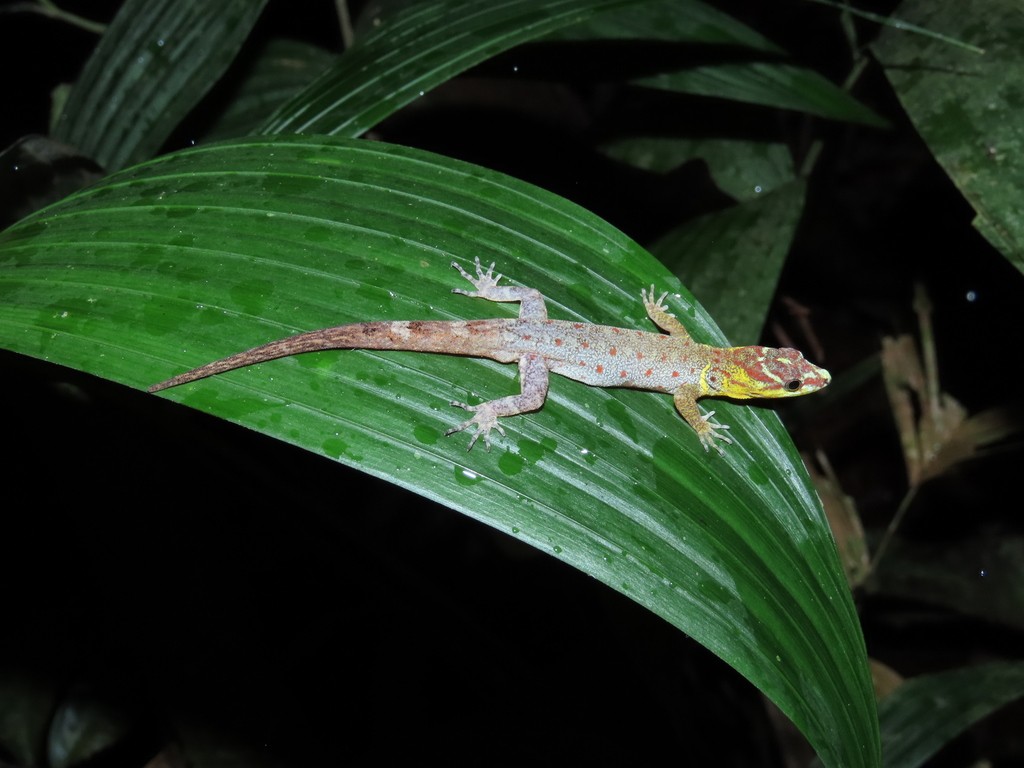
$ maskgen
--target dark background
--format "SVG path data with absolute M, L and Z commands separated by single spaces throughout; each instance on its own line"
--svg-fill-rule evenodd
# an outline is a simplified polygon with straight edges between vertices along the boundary
M 452 760 L 491 764 L 680 762 L 685 765 L 781 766 L 780 735 L 761 695 L 725 665 L 660 619 L 582 574 L 470 519 L 364 474 L 151 396 L 38 361 L 0 352 L 0 394 L 6 406 L 6 502 L 0 518 L 0 679 L 23 686 L 25 711 L 78 701 L 87 716 L 106 711 L 114 746 L 89 765 L 141 765 L 170 743 L 196 764 L 280 764 Z M 1019 399 L 1016 386 L 991 387 L 993 363 L 1012 383 L 1020 369 L 1005 340 L 1016 340 L 1022 276 L 973 231 L 970 210 L 913 131 L 877 67 L 860 79 L 854 94 L 894 123 L 890 131 L 835 124 L 760 108 L 673 96 L 671 113 L 690 114 L 688 100 L 739 132 L 776 132 L 800 155 L 810 135 L 827 141 L 812 175 L 806 213 L 777 293 L 808 305 L 834 376 L 877 354 L 882 335 L 917 331 L 911 304 L 913 281 L 923 280 L 933 301 L 943 385 L 973 412 Z M 615 130 L 614 114 L 666 114 L 666 97 L 605 90 L 579 76 L 568 84 L 529 83 L 542 110 L 522 110 L 523 96 L 497 77 L 445 86 L 445 96 L 380 125 L 378 137 L 470 160 L 526 179 L 578 201 L 644 243 L 693 214 L 729 204 L 698 163 L 662 178 L 617 165 L 592 150 L 593 139 Z M 908 675 L 1019 655 L 1020 636 L 1010 631 L 909 601 L 858 595 L 870 653 Z M 816 432 L 869 527 L 884 527 L 907 487 L 900 450 L 879 376 L 852 397 L 831 407 Z M 8 75 L 0 147 L 46 129 L 51 87 L 74 79 L 96 37 L 35 15 L 0 15 L 0 62 Z M 925 487 L 906 520 L 907 532 L 930 541 L 953 540 L 990 524 L 1020 532 L 1019 514 L 1006 509 L 1020 455 L 1018 442 Z M 834 11 L 805 2 L 719 3 L 837 82 L 850 66 Z M 1018 707 L 1006 710 L 945 749 L 932 765 L 963 765 L 984 753 L 998 766 L 1023 765 Z M 282 34 L 341 50 L 330 3 L 287 4 L 271 1 L 251 42 Z M 111 17 L 118 2 L 64 2 L 63 7 L 99 20 Z M 183 144 L 208 121 L 215 92 L 170 142 Z M 504 71 L 500 57 L 472 73 L 482 79 Z M 0 716 L 18 708 L 0 693 Z M 550 53 L 535 48 L 539 73 Z

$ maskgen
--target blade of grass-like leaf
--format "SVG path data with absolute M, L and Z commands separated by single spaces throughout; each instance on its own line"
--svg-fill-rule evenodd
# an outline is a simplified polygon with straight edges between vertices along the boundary
M 797 224 L 803 210 L 805 183 L 796 180 L 789 150 L 781 144 L 717 139 L 700 140 L 657 137 L 638 137 L 610 142 L 604 149 L 609 155 L 650 170 L 665 172 L 693 158 L 705 160 L 717 185 L 741 202 L 732 208 L 701 217 L 670 232 L 651 247 L 652 252 L 691 289 L 710 310 L 733 343 L 755 343 L 760 333 Z
M 23 2 L 14 2 L 0 8 L 0 15 L 19 13 L 35 13 L 59 22 L 65 23 L 83 30 L 99 35 L 105 31 L 106 25 L 59 8 L 52 2 L 46 2 L 46 0 L 27 0 Z
M 411 5 L 388 17 L 372 35 L 359 41 L 340 58 L 337 64 L 283 107 L 263 126 L 261 133 L 316 133 L 356 137 L 442 82 L 501 52 L 607 10 L 648 0 L 502 0 L 486 4 L 471 0 L 428 0 Z
M 773 413 L 721 404 L 717 409 L 737 440 L 724 458 L 707 455 L 664 395 L 590 388 L 556 377 L 544 409 L 506 424 L 509 435 L 490 453 L 465 450 L 467 435 L 444 439 L 443 431 L 461 418 L 448 400 L 500 396 L 515 390 L 514 369 L 495 363 L 421 353 L 322 352 L 273 362 L 169 391 L 169 397 L 328 456 L 437 500 L 536 546 L 633 598 L 695 638 L 755 683 L 799 725 L 829 765 L 877 766 L 877 724 L 859 624 L 824 519 L 805 472 Z M 417 151 L 371 142 L 275 137 L 185 151 L 123 172 L 0 233 L 0 339 L 5 347 L 141 387 L 208 360 L 299 331 L 367 319 L 432 319 L 513 316 L 516 309 L 451 294 L 462 280 L 448 264 L 480 257 L 547 296 L 552 317 L 648 328 L 638 289 L 652 283 L 679 291 L 668 302 L 701 340 L 723 340 L 702 310 L 640 247 L 602 221 L 558 197 L 488 170 Z
M 0 748 L 20 765 L 46 765 L 45 747 L 49 729 L 58 700 L 57 685 L 33 679 L 32 674 L 23 669 L 4 668 L 0 668 Z
M 644 39 L 736 47 L 772 54 L 783 54 L 784 50 L 758 32 L 729 15 L 699 0 L 651 0 L 641 6 L 609 12 L 548 35 L 550 40 L 633 39 Z
M 634 166 L 657 173 L 667 173 L 689 161 L 699 158 L 705 162 L 717 187 L 738 201 L 754 200 L 794 180 L 795 174 L 791 152 L 785 144 L 723 138 L 694 139 L 683 137 L 634 136 L 610 140 L 601 146 L 601 150 L 611 157 Z
M 942 167 L 976 210 L 975 227 L 1019 269 L 1024 271 L 1024 216 L 1020 203 L 1020 190 L 1024 184 L 1024 110 L 1018 87 L 1024 75 L 1020 52 L 1024 43 L 1024 13 L 1016 0 L 973 0 L 955 4 L 931 3 L 924 0 L 905 0 L 898 9 L 902 20 L 973 43 L 984 49 L 984 56 L 936 39 L 885 28 L 873 48 L 909 117 Z
M 883 750 L 883 765 L 887 768 L 917 768 L 935 754 L 946 744 L 973 724 L 1003 706 L 1024 696 L 1024 662 L 996 663 L 918 677 L 907 681 L 879 702 Z
M 812 70 L 785 63 L 750 62 L 739 64 L 725 64 L 698 66 L 688 70 L 669 72 L 636 80 L 637 84 L 660 89 L 745 102 L 753 104 L 797 111 L 830 119 L 857 123 L 877 127 L 886 127 L 888 122 L 860 103 L 841 88 Z
M 908 23 L 901 19 L 889 16 L 885 16 L 860 9 L 847 2 L 840 2 L 836 0 L 807 0 L 829 6 L 842 13 L 866 19 L 891 28 L 928 37 L 980 54 L 985 53 L 983 49 L 965 42 L 955 37 L 944 35 L 933 30 Z
M 799 111 L 827 118 L 878 126 L 887 125 L 886 121 L 841 88 L 811 69 L 775 60 L 785 52 L 759 33 L 724 13 L 697 0 L 652 0 L 640 6 L 629 7 L 593 17 L 585 22 L 557 32 L 550 38 L 560 40 L 625 39 L 693 43 L 709 46 L 728 46 L 734 49 L 764 54 L 769 60 L 708 63 L 636 79 L 635 83 L 655 88 Z
M 700 217 L 672 231 L 652 246 L 652 252 L 675 274 L 682 279 L 718 319 L 720 325 L 734 344 L 752 344 L 758 341 L 798 220 L 802 214 L 806 185 L 801 181 L 795 181 L 758 199 L 738 204 L 722 211 Z
M 989 623 L 1002 623 L 1024 632 L 1024 537 L 1001 530 L 984 528 L 975 534 L 961 536 L 952 544 L 910 542 L 897 537 L 893 538 L 886 557 L 878 562 L 878 569 L 867 585 L 872 594 L 913 600 L 939 606 L 965 615 L 978 617 Z
M 240 48 L 267 0 L 127 0 L 107 29 L 72 90 L 55 128 L 55 137 L 75 147 L 110 171 L 153 156 L 178 124 L 224 72 Z
M 268 42 L 255 58 L 252 67 L 229 102 L 224 112 L 211 127 L 204 140 L 211 141 L 243 136 L 252 133 L 282 105 L 311 83 L 335 62 L 337 57 L 324 49 L 302 42 L 277 38 Z

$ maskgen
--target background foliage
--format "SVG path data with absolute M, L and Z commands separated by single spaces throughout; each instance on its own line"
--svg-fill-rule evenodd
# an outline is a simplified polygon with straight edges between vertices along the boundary
M 356 8 L 355 44 L 338 58 L 309 42 L 310 19 L 293 19 L 306 42 L 282 40 L 258 1 L 225 5 L 204 21 L 173 3 L 126 3 L 110 25 L 54 125 L 77 153 L 31 139 L 8 149 L 11 228 L 1 236 L 4 347 L 135 386 L 264 340 L 353 318 L 487 316 L 495 310 L 445 293 L 457 278 L 446 262 L 486 251 L 515 281 L 541 288 L 559 316 L 643 327 L 636 286 L 669 280 L 634 241 L 646 244 L 701 300 L 732 340 L 795 343 L 841 372 L 828 395 L 786 410 L 799 434 L 820 448 L 814 468 L 850 585 L 871 602 L 862 608 L 869 644 L 903 672 L 925 672 L 1001 653 L 998 632 L 921 666 L 920 647 L 885 640 L 889 626 L 927 626 L 892 599 L 935 606 L 939 617 L 1014 617 L 1016 572 L 1014 523 L 994 514 L 976 522 L 974 550 L 944 543 L 941 531 L 964 532 L 948 502 L 935 513 L 936 486 L 977 499 L 976 467 L 997 477 L 1004 452 L 978 457 L 1017 428 L 1012 404 L 992 399 L 962 406 L 944 391 L 973 392 L 939 366 L 951 295 L 971 281 L 987 315 L 957 316 L 954 328 L 980 340 L 1010 306 L 1020 275 L 1000 276 L 997 255 L 956 225 L 971 218 L 952 187 L 907 206 L 922 179 L 943 179 L 894 106 L 898 96 L 938 159 L 976 207 L 978 229 L 1013 262 L 1016 225 L 1011 202 L 1015 136 L 985 116 L 1014 110 L 1013 92 L 994 88 L 984 107 L 956 88 L 1013 67 L 1020 30 L 1011 5 L 983 3 L 988 26 L 958 30 L 956 14 L 905 3 L 904 17 L 986 51 L 886 30 L 871 62 L 861 44 L 878 30 L 832 10 L 798 5 L 808 27 L 849 44 L 850 58 L 826 55 L 742 4 L 517 1 L 493 6 L 454 2 L 393 3 Z M 679 701 L 709 667 L 682 636 L 553 565 L 440 512 L 397 513 L 410 499 L 332 464 L 302 458 L 117 387 L 11 356 L 18 396 L 25 466 L 38 466 L 58 433 L 69 487 L 35 488 L 51 511 L 93 493 L 109 500 L 110 513 L 73 521 L 58 512 L 9 520 L 8 541 L 29 542 L 49 527 L 54 585 L 74 567 L 92 574 L 77 590 L 56 589 L 45 579 L 18 593 L 11 617 L 51 602 L 51 620 L 14 644 L 91 627 L 104 652 L 86 669 L 59 639 L 4 671 L 0 745 L 18 763 L 76 764 L 88 756 L 150 755 L 170 728 L 161 759 L 202 764 L 225 750 L 241 762 L 286 762 L 321 750 L 333 706 L 295 681 L 313 676 L 344 697 L 413 713 L 433 708 L 417 695 L 457 678 L 462 695 L 492 705 L 451 710 L 466 752 L 493 747 L 526 707 L 533 713 L 514 752 L 521 759 L 558 742 L 574 757 L 644 759 L 643 732 L 657 754 L 673 740 L 718 762 L 765 763 L 778 738 L 757 734 L 742 745 L 707 737 L 707 726 L 732 721 L 710 693 L 695 711 Z M 661 398 L 555 384 L 552 401 L 489 456 L 437 438 L 453 416 L 440 407 L 453 387 L 488 397 L 511 386 L 506 368 L 466 360 L 355 354 L 314 356 L 240 374 L 170 396 L 443 501 L 594 576 L 685 631 L 745 675 L 796 722 L 827 765 L 878 764 L 876 728 L 860 633 L 819 505 L 773 413 L 724 405 L 718 411 L 742 438 L 723 462 L 710 463 Z M 1020 695 L 1019 665 L 927 678 L 890 696 L 881 710 L 884 765 L 919 765 L 976 719 Z M 127 637 L 160 621 L 170 605 L 184 607 L 182 629 L 223 639 L 182 651 L 196 678 L 162 675 Z M 234 697 L 258 667 L 277 676 L 267 691 L 306 691 L 295 707 L 275 704 L 272 723 Z M 947 263 L 906 256 L 930 242 L 988 255 L 951 281 Z M 343 630 L 348 653 L 379 670 L 375 683 L 343 684 L 351 664 L 315 650 Z M 690 294 L 679 287 L 675 307 L 697 336 L 725 340 Z M 354 758 L 390 736 L 371 704 L 347 749 Z M 103 176 L 98 185 L 28 219 L 39 198 Z M 175 573 L 165 581 L 151 566 L 137 540 L 159 542 Z M 51 426 L 71 422 L 113 439 L 100 451 Z M 964 707 L 907 717 L 953 685 Z M 389 143 L 274 137 L 295 131 L 356 137 L 368 129 Z M 142 521 L 121 510 L 141 485 L 153 511 Z M 491 692 L 531 689 L 544 691 L 502 711 Z M 446 750 L 430 723 L 418 716 L 417 746 Z M 162 630 L 153 657 L 165 664 L 181 633 Z M 861 488 L 901 487 L 900 464 L 910 481 L 901 502 Z M 70 608 L 118 594 L 100 619 Z M 621 719 L 638 693 L 648 704 L 635 729 Z M 224 702 L 205 713 L 186 705 L 200 691 Z M 532 180 L 595 212 L 631 237 L 572 203 L 518 182 Z M 170 155 L 112 177 L 162 144 Z M 743 721 L 769 723 L 747 691 Z M 134 718 L 127 703 L 156 696 L 161 704 Z M 255 133 L 264 138 L 209 147 L 207 140 Z M 225 666 L 224 655 L 243 635 L 245 651 Z M 764 319 L 774 297 L 792 313 Z M 249 732 L 281 741 L 255 750 Z M 821 73 L 856 84 L 855 98 Z M 910 310 L 913 280 L 929 283 Z M 123 566 L 146 575 L 133 591 Z M 922 353 L 903 332 L 918 325 Z M 109 573 L 93 556 L 111 548 Z M 717 672 L 710 690 L 735 687 Z M 934 209 L 954 211 L 939 228 Z M 173 152 L 203 136 L 199 150 Z

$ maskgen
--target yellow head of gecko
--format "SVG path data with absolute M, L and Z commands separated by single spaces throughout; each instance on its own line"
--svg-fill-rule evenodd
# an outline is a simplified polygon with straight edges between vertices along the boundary
M 790 397 L 808 394 L 827 386 L 831 379 L 829 372 L 808 362 L 799 351 L 789 348 L 778 349 L 768 347 L 749 346 L 719 349 L 702 371 L 700 383 L 701 395 L 733 398 L 737 399 Z

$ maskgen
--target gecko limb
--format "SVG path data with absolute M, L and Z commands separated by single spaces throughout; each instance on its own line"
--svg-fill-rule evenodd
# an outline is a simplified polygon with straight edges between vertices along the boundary
M 548 390 L 549 371 L 544 359 L 536 355 L 526 355 L 519 360 L 519 367 L 521 386 L 520 394 L 489 401 L 474 406 L 457 401 L 451 401 L 452 406 L 462 408 L 474 414 L 472 418 L 444 432 L 448 436 L 475 425 L 476 430 L 466 450 L 471 450 L 479 438 L 483 437 L 486 450 L 490 451 L 490 431 L 495 428 L 503 437 L 506 433 L 498 422 L 498 418 L 539 410 L 544 404 Z
M 497 285 L 503 275 L 493 273 L 494 265 L 493 261 L 485 271 L 478 256 L 475 260 L 476 278 L 466 272 L 458 262 L 452 262 L 452 266 L 467 280 L 474 286 L 475 290 L 471 291 L 455 288 L 451 292 L 471 297 L 477 297 L 497 302 L 521 302 L 519 319 L 526 321 L 542 321 L 547 319 L 547 311 L 543 296 L 538 290 L 524 287 Z
M 730 445 L 733 441 L 726 435 L 716 431 L 730 429 L 728 425 L 710 421 L 716 411 L 711 411 L 705 415 L 701 414 L 693 393 L 687 389 L 680 388 L 673 395 L 675 406 L 677 410 L 696 432 L 706 453 L 712 446 L 719 454 L 724 456 L 724 450 L 714 441 L 718 439 Z
M 663 292 L 660 297 L 655 300 L 655 286 L 651 285 L 649 290 L 642 289 L 641 294 L 644 305 L 649 318 L 662 330 L 674 336 L 689 339 L 690 335 L 685 328 L 675 316 L 669 312 L 667 308 L 663 303 L 669 292 Z

